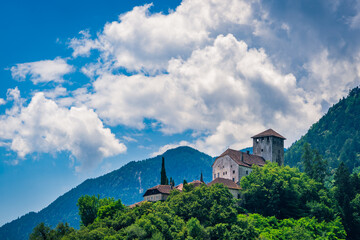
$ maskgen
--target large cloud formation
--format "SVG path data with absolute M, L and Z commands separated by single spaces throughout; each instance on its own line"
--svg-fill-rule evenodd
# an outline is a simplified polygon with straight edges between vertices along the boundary
M 228 146 L 239 148 L 251 145 L 250 136 L 271 127 L 288 137 L 287 145 L 300 137 L 324 112 L 350 89 L 360 83 L 360 50 L 357 40 L 347 41 L 346 36 L 359 34 L 359 30 L 354 25 L 358 20 L 358 12 L 339 20 L 340 12 L 349 1 L 341 2 L 328 6 L 325 1 L 316 3 L 311 6 L 322 11 L 325 19 L 321 23 L 308 12 L 302 12 L 307 2 L 295 3 L 289 0 L 274 2 L 243 0 L 211 0 L 201 1 L 185 0 L 176 9 L 168 14 L 150 12 L 151 4 L 136 7 L 132 10 L 119 16 L 119 20 L 105 24 L 104 29 L 93 39 L 87 31 L 81 31 L 81 36 L 70 40 L 73 58 L 85 57 L 93 62 L 77 67 L 91 79 L 90 84 L 70 92 L 62 86 L 35 95 L 27 107 L 16 106 L 3 117 L 1 123 L 7 130 L 3 133 L 12 143 L 11 148 L 22 156 L 34 151 L 47 152 L 66 150 L 81 161 L 97 156 L 94 164 L 104 157 L 123 152 L 126 148 L 102 125 L 102 121 L 112 127 L 120 125 L 139 130 L 144 129 L 144 119 L 152 119 L 163 134 L 176 134 L 191 130 L 193 140 L 173 142 L 159 148 L 157 153 L 178 145 L 190 145 L 215 156 Z M 40 107 L 42 115 L 47 116 L 48 111 L 59 114 L 70 122 L 74 114 L 81 130 L 58 127 L 62 131 L 49 131 L 48 139 L 60 139 L 58 145 L 34 133 L 27 136 L 27 131 L 10 126 L 13 121 L 21 122 L 29 109 L 35 109 L 35 105 Z M 30 74 L 33 82 L 48 81 L 62 82 L 62 76 L 71 72 L 71 68 L 60 68 L 44 73 L 28 63 L 27 65 L 17 65 L 12 70 L 14 77 L 22 78 Z M 72 135 L 72 145 L 60 140 L 63 135 Z M 98 51 L 101 55 L 96 60 L 92 58 L 92 51 Z M 89 132 L 84 130 L 80 125 L 95 129 Z M 90 147 L 95 153 L 85 155 Z M 60 59 L 54 59 L 59 63 L 67 63 Z M 30 143 L 40 141 L 36 146 Z
M 61 151 L 66 151 L 70 152 L 72 156 L 82 163 L 81 165 L 76 167 L 77 171 L 92 168 L 101 162 L 103 158 L 115 155 L 126 151 L 126 146 L 118 141 L 108 128 L 104 128 L 103 124 L 94 111 L 85 107 L 73 107 L 70 109 L 60 107 L 53 101 L 45 98 L 43 93 L 36 93 L 29 104 L 23 107 L 21 100 L 19 90 L 13 89 L 9 91 L 9 100 L 14 101 L 14 107 L 8 111 L 6 116 L 1 116 L 0 121 L 0 140 L 9 144 L 11 149 L 17 153 L 22 158 L 28 154 L 36 152 L 41 153 L 55 153 Z
M 83 38 L 77 39 L 72 39 L 70 46 L 74 49 L 73 56 L 88 55 L 92 49 L 98 49 L 102 54 L 103 58 L 109 61 L 113 60 L 115 65 L 123 67 L 131 71 L 136 70 L 142 70 L 153 73 L 159 70 L 166 69 L 169 60 L 174 57 L 188 57 L 192 51 L 209 43 L 211 43 L 212 35 L 216 34 L 223 29 L 227 29 L 232 25 L 246 25 L 250 24 L 251 18 L 251 4 L 246 1 L 239 0 L 217 1 L 219 0 L 199 1 L 185 0 L 181 4 L 175 11 L 167 15 L 161 14 L 149 14 L 149 8 L 153 5 L 149 4 L 140 7 L 136 7 L 130 12 L 120 15 L 119 20 L 106 24 L 103 31 L 96 40 L 89 39 L 89 35 L 83 32 Z
M 307 98 L 306 93 L 296 86 L 296 78 L 291 74 L 283 74 L 275 68 L 264 51 L 260 49 L 249 49 L 245 42 L 237 40 L 232 34 L 226 36 L 218 35 L 213 44 L 197 50 L 186 60 L 178 59 L 173 59 L 169 61 L 167 73 L 154 76 L 139 74 L 129 76 L 104 73 L 93 83 L 93 93 L 87 94 L 87 105 L 95 109 L 101 118 L 111 125 L 124 124 L 131 127 L 143 128 L 143 118 L 156 119 L 161 125 L 160 130 L 167 134 L 180 133 L 188 129 L 203 132 L 207 135 L 198 139 L 194 146 L 214 155 L 226 146 L 240 143 L 249 142 L 249 136 L 255 132 L 260 131 L 266 126 L 271 126 L 284 132 L 297 131 L 306 127 L 319 117 L 319 110 L 312 100 Z M 294 120 L 298 123 L 297 128 L 293 124 Z

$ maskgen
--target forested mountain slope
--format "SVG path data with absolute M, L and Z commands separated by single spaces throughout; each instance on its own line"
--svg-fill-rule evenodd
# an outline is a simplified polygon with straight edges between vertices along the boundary
M 329 163 L 330 167 L 336 168 L 342 160 L 349 168 L 351 170 L 360 165 L 360 91 L 359 86 L 350 91 L 348 96 L 342 99 L 336 104 L 329 109 L 327 113 L 316 123 L 312 125 L 308 132 L 299 140 L 292 144 L 292 146 L 286 151 L 285 158 L 285 164 L 299 167 L 301 162 L 302 148 L 305 142 L 310 143 L 312 148 L 317 150 Z
M 55 226 L 60 222 L 67 222 L 72 226 L 78 228 L 80 221 L 76 204 L 79 197 L 86 194 L 91 195 L 100 195 L 100 197 L 113 197 L 120 200 L 127 205 L 143 200 L 142 196 L 147 189 L 160 183 L 161 155 L 157 157 L 145 160 L 129 163 L 119 169 L 100 177 L 93 179 L 88 179 L 78 186 L 61 196 L 47 207 L 37 213 L 30 213 L 1 227 L 0 230 L 0 239 L 7 240 L 27 239 L 33 228 L 42 221 L 48 225 Z M 202 171 L 205 183 L 211 181 L 211 166 L 214 158 L 189 147 L 179 147 L 164 153 L 167 177 L 175 179 L 175 184 L 182 183 L 185 178 L 188 182 L 199 178 Z

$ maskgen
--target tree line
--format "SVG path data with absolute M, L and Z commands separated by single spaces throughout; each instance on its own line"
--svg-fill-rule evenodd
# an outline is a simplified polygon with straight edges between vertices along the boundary
M 234 199 L 228 189 L 220 184 L 209 186 L 203 184 L 199 187 L 195 187 L 191 184 L 185 184 L 182 192 L 174 189 L 166 201 L 162 202 L 144 202 L 133 208 L 126 207 L 118 200 L 85 195 L 79 198 L 78 203 L 81 226 L 79 230 L 73 229 L 69 225 L 61 223 L 53 229 L 43 224 L 37 225 L 29 239 L 61 239 L 65 240 L 92 239 L 360 239 L 360 180 L 358 174 L 351 174 L 344 162 L 332 173 L 328 171 L 327 162 L 308 144 L 304 144 L 303 149 L 302 161 L 304 172 L 300 172 L 297 168 L 269 163 L 262 167 L 255 167 L 249 175 L 241 179 L 242 196 L 240 200 Z M 161 171 L 161 176 L 166 176 L 165 171 Z

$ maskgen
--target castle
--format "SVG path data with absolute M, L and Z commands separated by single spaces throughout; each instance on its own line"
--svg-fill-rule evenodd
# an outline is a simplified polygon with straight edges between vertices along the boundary
M 212 166 L 212 176 L 213 180 L 206 185 L 210 185 L 218 183 L 223 184 L 227 187 L 234 198 L 240 198 L 240 188 L 239 184 L 242 177 L 249 175 L 254 165 L 262 167 L 266 164 L 266 161 L 275 162 L 280 166 L 284 164 L 284 140 L 287 139 L 271 129 L 269 129 L 252 137 L 253 141 L 253 155 L 248 150 L 246 153 L 231 149 L 228 149 L 218 157 L 215 160 Z M 183 185 L 181 184 L 173 188 L 171 185 L 158 185 L 147 190 L 143 196 L 145 201 L 163 201 L 167 199 L 172 189 L 176 189 L 182 192 Z M 188 184 L 192 184 L 199 187 L 203 182 L 196 180 Z M 141 203 L 141 202 L 129 206 L 131 207 L 135 206 Z
M 242 177 L 249 175 L 252 170 L 252 166 L 256 165 L 261 167 L 266 164 L 266 161 L 275 162 L 280 165 L 284 165 L 284 141 L 286 138 L 282 136 L 278 133 L 271 129 L 269 129 L 252 137 L 253 139 L 253 154 L 250 154 L 248 150 L 246 153 L 231 149 L 228 149 L 218 157 L 217 157 L 212 166 L 212 175 L 213 180 L 220 178 L 229 179 L 238 184 Z

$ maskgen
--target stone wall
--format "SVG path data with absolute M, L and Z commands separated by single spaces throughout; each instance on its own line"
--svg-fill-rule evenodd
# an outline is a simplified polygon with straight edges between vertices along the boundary
M 239 199 L 240 197 L 240 190 L 234 189 L 229 189 L 230 193 L 232 194 L 234 198 Z
M 267 161 L 273 162 L 277 162 L 280 166 L 284 164 L 284 140 L 280 138 L 271 136 L 267 137 L 253 138 L 253 153 L 256 155 L 261 156 Z

